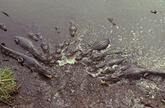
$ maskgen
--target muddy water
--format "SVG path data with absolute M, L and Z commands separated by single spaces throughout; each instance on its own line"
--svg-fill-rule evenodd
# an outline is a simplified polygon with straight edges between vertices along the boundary
M 13 36 L 18 35 L 26 36 L 28 31 L 37 32 L 41 32 L 46 40 L 53 44 L 56 44 L 70 37 L 69 34 L 69 21 L 73 20 L 78 26 L 80 31 L 88 32 L 85 40 L 89 43 L 92 41 L 98 40 L 104 38 L 109 38 L 111 42 L 111 45 L 117 46 L 122 48 L 126 48 L 131 51 L 137 51 L 138 53 L 134 55 L 138 58 L 134 59 L 140 64 L 150 68 L 164 70 L 165 54 L 165 16 L 165 0 L 30 0 L 0 0 L 0 10 L 8 13 L 11 17 L 7 17 L 0 13 L 0 22 L 5 23 L 9 31 L 5 32 L 0 30 L 0 42 L 7 42 L 8 46 L 19 51 L 21 49 L 17 46 L 16 46 L 13 40 Z M 106 18 L 113 18 L 113 22 L 117 24 L 114 27 Z M 152 13 L 151 14 L 151 10 L 157 10 L 156 14 Z M 59 34 L 55 29 L 56 26 L 59 27 Z M 54 87 L 57 85 L 53 81 Z
M 11 43 L 11 47 L 15 47 L 12 39 L 13 35 L 23 35 L 25 36 L 27 32 L 31 31 L 36 32 L 40 32 L 46 37 L 48 41 L 55 44 L 60 42 L 64 40 L 69 37 L 69 31 L 68 29 L 69 25 L 69 21 L 73 20 L 77 24 L 81 27 L 85 27 L 89 33 L 89 37 L 87 40 L 99 39 L 105 37 L 110 38 L 112 43 L 120 46 L 126 45 L 130 45 L 134 44 L 134 47 L 139 46 L 143 49 L 143 53 L 149 52 L 150 54 L 146 55 L 146 58 L 153 56 L 155 56 L 150 59 L 157 61 L 163 58 L 165 53 L 164 47 L 165 31 L 164 32 L 165 26 L 165 1 L 163 0 L 117 0 L 82 0 L 46 0 L 30 0 L 32 1 L 24 0 L 0 0 L 0 10 L 8 13 L 12 17 L 10 18 L 1 15 L 1 22 L 6 23 L 8 27 L 10 32 L 5 33 L 1 32 L 2 37 L 1 40 Z M 114 27 L 106 18 L 113 18 L 113 22 L 117 24 Z M 158 12 L 155 14 L 150 12 L 155 9 Z M 55 29 L 55 26 L 59 28 L 57 32 Z M 162 63 L 159 65 L 163 65 Z

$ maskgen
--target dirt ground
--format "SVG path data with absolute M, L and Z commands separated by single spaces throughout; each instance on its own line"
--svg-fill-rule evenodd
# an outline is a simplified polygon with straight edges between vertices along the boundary
M 156 81 L 156 84 L 148 80 L 143 80 L 136 82 L 129 82 L 121 83 L 109 86 L 105 86 L 101 84 L 100 80 L 93 78 L 86 73 L 86 69 L 80 64 L 75 64 L 71 66 L 60 68 L 56 65 L 52 71 L 56 77 L 51 80 L 46 80 L 37 74 L 32 72 L 24 67 L 23 67 L 16 63 L 16 61 L 6 57 L 4 58 L 1 54 L 1 67 L 12 67 L 12 69 L 15 73 L 15 76 L 19 84 L 21 84 L 21 88 L 19 90 L 19 94 L 15 95 L 15 99 L 13 108 L 46 108 L 44 107 L 51 108 L 163 108 L 164 104 L 162 100 L 163 100 L 163 91 L 159 91 L 158 87 L 164 82 L 158 83 Z M 3 61 L 5 60 L 10 60 L 8 61 Z

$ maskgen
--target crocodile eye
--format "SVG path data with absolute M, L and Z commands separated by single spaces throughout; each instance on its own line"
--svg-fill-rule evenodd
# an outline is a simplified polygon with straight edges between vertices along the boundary
M 2 46 L 6 46 L 6 44 L 5 43 L 1 43 Z
M 15 39 L 15 43 L 18 44 L 19 42 L 19 40 L 17 39 Z

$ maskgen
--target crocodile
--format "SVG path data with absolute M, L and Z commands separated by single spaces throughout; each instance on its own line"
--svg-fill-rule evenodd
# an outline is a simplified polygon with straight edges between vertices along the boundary
M 35 41 L 38 41 L 39 39 L 34 33 L 30 32 L 28 34 L 29 38 Z
M 74 37 L 77 31 L 77 28 L 73 21 L 68 22 L 70 23 L 69 32 L 70 30 L 70 34 L 73 38 Z
M 17 44 L 26 50 L 30 52 L 28 53 L 30 53 L 38 60 L 44 63 L 48 63 L 49 61 L 46 57 L 41 55 L 39 51 L 38 51 L 30 40 L 24 37 L 19 36 L 15 36 L 15 40 L 16 44 Z
M 7 12 L 3 11 L 1 11 L 1 13 L 8 17 L 10 17 L 10 16 Z
M 135 67 L 133 66 L 129 68 L 124 71 L 123 72 L 123 73 L 118 76 L 114 77 L 111 76 L 111 75 L 104 77 L 106 78 L 101 79 L 103 84 L 108 83 L 115 83 L 122 80 L 124 77 L 124 79 L 133 80 L 137 80 L 141 78 L 145 78 L 145 79 L 149 76 L 158 76 L 164 78 L 165 78 L 165 72 L 161 71 L 155 71 L 139 67 Z
M 3 53 L 14 58 L 15 59 L 19 61 L 17 62 L 19 62 L 23 65 L 27 67 L 33 71 L 35 71 L 42 75 L 43 75 L 48 78 L 52 78 L 53 77 L 50 71 L 48 71 L 44 68 L 43 67 L 35 58 L 31 57 L 28 56 L 14 50 L 7 47 L 6 46 L 4 43 L 1 43 L 0 46 L 0 48 L 2 52 Z
M 7 30 L 7 28 L 5 24 L 1 23 L 0 24 L 0 29 L 6 32 Z
M 110 40 L 108 39 L 105 39 L 97 41 L 92 45 L 92 49 L 95 50 L 100 51 L 106 49 L 110 43 Z

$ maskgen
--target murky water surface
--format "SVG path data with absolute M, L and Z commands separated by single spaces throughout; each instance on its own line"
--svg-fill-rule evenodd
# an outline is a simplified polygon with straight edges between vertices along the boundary
M 5 33 L 1 31 L 1 41 L 9 42 L 11 45 L 11 47 L 15 47 L 13 41 L 13 35 L 22 35 L 26 36 L 29 31 L 37 32 L 41 32 L 45 37 L 48 37 L 47 40 L 55 44 L 60 42 L 64 40 L 69 37 L 69 31 L 68 29 L 69 25 L 69 21 L 73 21 L 80 26 L 80 30 L 83 27 L 87 29 L 89 33 L 89 37 L 87 40 L 99 39 L 102 38 L 107 37 L 111 39 L 112 43 L 117 43 L 117 45 L 123 44 L 125 45 L 131 43 L 141 45 L 144 51 L 153 51 L 149 53 L 153 53 L 162 58 L 164 58 L 165 50 L 164 52 L 165 26 L 165 1 L 163 0 L 117 0 L 56 0 L 30 0 L 32 1 L 24 0 L 0 0 L 0 10 L 8 13 L 12 17 L 8 18 L 6 16 L 0 15 L 1 22 L 6 24 L 10 32 Z M 113 26 L 106 18 L 113 18 L 113 22 L 117 25 Z M 150 13 L 155 10 L 158 12 L 156 14 Z M 59 28 L 57 32 L 55 29 L 55 26 Z
M 26 37 L 28 32 L 38 32 L 42 33 L 45 39 L 52 44 L 57 44 L 65 40 L 70 37 L 69 32 L 69 22 L 73 20 L 78 27 L 79 31 L 81 31 L 83 35 L 86 35 L 84 39 L 89 44 L 93 41 L 105 38 L 109 38 L 112 46 L 116 46 L 122 48 L 126 48 L 131 51 L 137 51 L 137 56 L 136 61 L 140 64 L 153 69 L 158 69 L 162 70 L 165 69 L 164 63 L 165 61 L 165 0 L 0 0 L 0 10 L 9 13 L 10 17 L 0 14 L 0 23 L 6 24 L 8 31 L 6 32 L 0 30 L 0 42 L 4 42 L 7 43 L 9 47 L 23 52 L 20 47 L 16 46 L 14 40 L 14 36 L 18 35 Z M 114 26 L 109 20 L 107 19 L 113 19 Z M 58 30 L 54 29 L 58 27 Z

